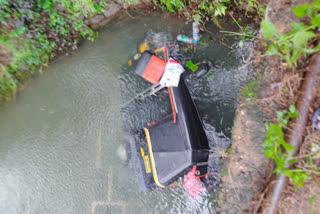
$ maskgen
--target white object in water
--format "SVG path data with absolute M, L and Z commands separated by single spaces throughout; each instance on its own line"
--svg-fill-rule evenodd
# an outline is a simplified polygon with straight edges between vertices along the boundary
M 163 86 L 168 87 L 177 87 L 179 84 L 181 74 L 184 72 L 184 69 L 182 65 L 178 62 L 170 58 L 167 64 L 166 64 L 164 73 L 159 83 Z
M 121 162 L 126 163 L 128 160 L 128 154 L 126 148 L 124 144 L 120 144 L 118 148 L 117 149 L 117 153 L 121 161 Z

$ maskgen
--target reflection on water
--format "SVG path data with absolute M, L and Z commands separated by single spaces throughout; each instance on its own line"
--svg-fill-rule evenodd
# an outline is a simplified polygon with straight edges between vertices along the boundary
M 32 79 L 24 91 L 20 93 L 15 101 L 7 105 L 0 113 L 0 213 L 7 213 L 113 213 L 214 213 L 215 195 L 206 193 L 192 200 L 182 185 L 151 192 L 141 191 L 141 179 L 137 178 L 137 157 L 133 154 L 128 166 L 121 164 L 116 152 L 119 145 L 124 142 L 134 143 L 133 136 L 123 131 L 123 126 L 120 121 L 120 108 L 124 100 L 149 86 L 139 77 L 129 73 L 131 69 L 125 66 L 130 58 L 136 53 L 138 44 L 146 38 L 154 36 L 165 41 L 175 38 L 179 34 L 190 34 L 191 26 L 167 14 L 156 13 L 150 16 L 131 19 L 123 15 L 117 16 L 101 30 L 99 38 L 93 43 L 88 41 L 84 42 L 75 55 L 53 61 L 45 73 Z M 226 147 L 229 143 L 236 101 L 236 96 L 246 75 L 246 70 L 238 70 L 242 63 L 241 52 L 230 49 L 217 43 L 199 42 L 194 60 L 211 59 L 216 65 L 212 77 L 197 79 L 194 74 L 190 74 L 187 81 L 205 124 L 212 146 Z M 162 104 L 155 102 L 158 98 L 152 97 L 140 102 L 141 106 L 145 102 L 154 103 L 146 108 L 137 108 L 137 115 L 143 115 L 147 117 L 137 116 L 131 126 L 137 126 L 145 118 L 155 119 L 169 110 Z M 230 37 L 226 42 L 236 50 L 237 42 Z M 213 26 L 209 29 L 215 33 L 218 29 Z M 209 41 L 209 36 L 205 35 L 202 41 Z M 222 35 L 214 35 L 218 41 Z

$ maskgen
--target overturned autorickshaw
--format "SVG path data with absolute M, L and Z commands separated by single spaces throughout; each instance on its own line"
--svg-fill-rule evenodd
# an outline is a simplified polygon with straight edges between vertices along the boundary
M 143 128 L 144 132 L 144 140 L 136 142 L 137 153 L 139 151 L 144 171 L 144 182 L 149 189 L 163 188 L 175 184 L 179 179 L 184 178 L 184 184 L 189 194 L 193 197 L 203 190 L 205 186 L 208 172 L 207 171 L 209 152 L 209 143 L 197 110 L 184 79 L 183 67 L 176 61 L 171 58 L 164 46 L 164 61 L 149 51 L 144 51 L 137 62 L 134 72 L 154 85 L 154 93 L 160 90 L 166 88 L 168 92 L 171 105 L 172 113 L 156 121 L 151 121 Z M 167 55 L 169 59 L 167 63 Z

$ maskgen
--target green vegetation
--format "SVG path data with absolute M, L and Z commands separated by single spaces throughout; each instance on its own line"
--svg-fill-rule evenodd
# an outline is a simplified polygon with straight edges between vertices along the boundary
M 275 173 L 278 174 L 281 172 L 288 177 L 294 184 L 299 186 L 303 186 L 303 181 L 309 176 L 303 169 L 297 168 L 292 169 L 286 168 L 286 163 L 294 163 L 298 161 L 289 155 L 289 152 L 294 149 L 293 146 L 287 143 L 284 138 L 284 134 L 283 129 L 286 129 L 288 121 L 291 118 L 297 117 L 299 113 L 297 113 L 294 105 L 290 105 L 289 111 L 285 110 L 277 112 L 278 118 L 278 123 L 267 124 L 266 137 L 263 143 L 263 146 L 265 150 L 264 155 L 270 159 L 274 160 L 276 166 L 274 170 Z
M 266 19 L 262 20 L 261 27 L 262 36 L 264 46 L 267 47 L 266 55 L 277 55 L 290 67 L 297 66 L 297 61 L 303 55 L 311 54 L 320 50 L 320 43 L 316 44 L 313 44 L 312 39 L 317 37 L 317 33 L 320 29 L 320 0 L 315 0 L 308 4 L 303 4 L 292 8 L 292 13 L 303 21 L 299 22 L 295 22 L 291 23 L 291 30 L 287 33 L 279 33 L 274 24 Z M 272 123 L 267 125 L 266 138 L 263 144 L 265 151 L 265 156 L 275 161 L 276 167 L 274 171 L 278 174 L 281 172 L 285 175 L 297 186 L 303 186 L 303 181 L 310 177 L 313 174 L 319 174 L 319 169 L 314 161 L 319 153 L 319 148 L 314 148 L 314 152 L 306 154 L 302 157 L 290 157 L 289 153 L 293 148 L 291 145 L 285 142 L 283 130 L 286 130 L 289 119 L 299 116 L 294 105 L 290 105 L 289 110 L 277 111 L 277 117 L 278 123 Z M 305 164 L 296 165 L 293 169 L 286 168 L 287 164 L 297 163 L 299 159 L 301 161 Z M 310 147 L 317 146 L 311 142 Z
M 187 61 L 185 66 L 194 72 L 198 69 L 198 65 L 193 63 L 192 60 L 189 60 Z
M 264 7 L 255 0 L 233 0 L 235 1 L 227 0 L 212 0 L 214 1 L 206 0 L 153 0 L 154 4 L 160 6 L 163 10 L 167 8 L 170 12 L 182 14 L 186 20 L 190 21 L 194 21 L 200 24 L 205 20 L 209 20 L 210 19 L 219 26 L 220 26 L 219 22 L 217 17 L 225 15 L 228 8 L 232 5 L 238 6 L 246 3 L 246 8 L 245 15 L 247 15 L 248 9 L 250 7 L 254 8 L 259 15 L 264 14 Z
M 208 78 L 212 76 L 213 75 L 212 72 L 208 72 L 205 76 L 205 78 Z
M 230 5 L 230 0 L 213 1 L 205 0 L 199 0 L 195 1 L 189 0 L 160 0 L 158 1 L 154 0 L 153 2 L 157 5 L 158 5 L 163 9 L 167 9 L 171 12 L 175 13 L 179 12 L 184 15 L 187 20 L 192 21 L 192 20 L 201 23 L 203 19 L 207 16 L 215 17 L 218 16 L 225 15 L 225 12 L 228 7 L 229 3 Z
M 255 94 L 254 90 L 257 86 L 257 81 L 255 80 L 251 80 L 253 81 L 248 82 L 244 87 L 241 93 L 246 99 L 246 101 L 254 101 L 256 98 L 256 92 Z
M 296 23 L 298 22 L 291 23 L 291 31 L 287 33 L 280 33 L 272 22 L 267 19 L 262 20 L 261 25 L 262 38 L 258 38 L 258 37 L 249 32 L 246 26 L 243 27 L 239 25 L 237 21 L 231 16 L 238 25 L 241 31 L 240 33 L 234 32 L 224 31 L 220 31 L 228 35 L 235 36 L 239 36 L 242 40 L 247 37 L 251 37 L 257 39 L 261 39 L 263 42 L 263 46 L 267 48 L 266 55 L 276 55 L 280 57 L 284 60 L 289 67 L 297 66 L 297 61 L 301 55 L 311 54 L 320 50 L 320 43 L 315 47 L 308 43 L 311 39 L 317 36 L 315 32 L 320 30 L 320 0 L 315 0 L 311 2 L 313 3 L 299 5 L 293 8 L 292 7 L 292 11 L 297 18 L 302 18 L 308 21 Z M 255 3 L 255 6 L 253 6 L 256 10 L 260 12 L 260 16 L 262 16 L 264 12 L 263 7 Z M 249 5 L 253 5 L 252 1 L 248 1 Z
M 319 151 L 315 154 L 305 157 L 308 163 L 308 169 L 296 166 L 293 168 L 288 168 L 289 164 L 297 163 L 298 159 L 289 155 L 289 152 L 294 149 L 292 145 L 288 144 L 285 140 L 284 133 L 288 128 L 287 126 L 290 119 L 293 118 L 298 117 L 298 113 L 296 111 L 295 105 L 290 105 L 288 110 L 280 110 L 276 112 L 277 118 L 277 123 L 267 123 L 266 128 L 265 139 L 263 143 L 264 152 L 264 156 L 273 160 L 275 164 L 274 172 L 278 174 L 282 172 L 285 175 L 292 181 L 294 185 L 303 186 L 303 181 L 307 179 L 311 173 L 317 171 L 317 168 L 312 161 L 320 152 Z M 252 80 L 244 87 L 242 91 L 242 96 L 246 97 L 246 101 L 251 101 L 258 107 L 256 95 L 254 91 L 257 86 L 257 80 Z
M 107 4 L 106 1 L 80 0 L 73 1 L 71 0 L 0 0 L 0 90 L 1 95 L 16 89 L 20 81 L 24 79 L 29 72 L 34 73 L 39 67 L 46 66 L 49 59 L 60 53 L 68 52 L 76 49 L 81 37 L 92 40 L 98 35 L 93 31 L 84 23 L 83 19 L 97 13 L 101 13 Z
M 320 50 L 320 43 L 315 47 L 308 45 L 308 41 L 317 35 L 313 32 L 319 30 L 320 26 L 320 1 L 316 0 L 309 4 L 303 4 L 292 8 L 293 13 L 300 18 L 305 18 L 309 21 L 296 23 L 297 22 L 291 23 L 292 30 L 287 33 L 279 33 L 273 23 L 267 20 L 263 20 L 261 24 L 261 29 L 264 41 L 263 45 L 267 47 L 266 55 L 276 55 L 281 57 L 291 67 L 292 65 L 297 66 L 297 59 L 302 55 L 313 53 Z

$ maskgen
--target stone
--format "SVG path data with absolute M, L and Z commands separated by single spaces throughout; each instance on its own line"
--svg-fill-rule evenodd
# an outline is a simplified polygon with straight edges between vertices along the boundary
M 129 5 L 126 0 L 117 0 L 117 3 L 120 4 L 125 8 L 129 7 L 130 6 L 137 6 L 143 4 L 151 3 L 153 1 L 151 0 L 132 0 L 132 1 Z
M 85 20 L 85 24 L 89 25 L 96 24 L 100 22 L 104 19 L 105 19 L 105 16 L 101 14 L 97 14 L 99 15 L 96 15 L 92 17 L 87 20 Z
M 112 4 L 114 5 L 108 6 L 105 8 L 103 13 L 105 17 L 109 17 L 113 15 L 118 12 L 121 8 L 120 5 L 116 4 Z

